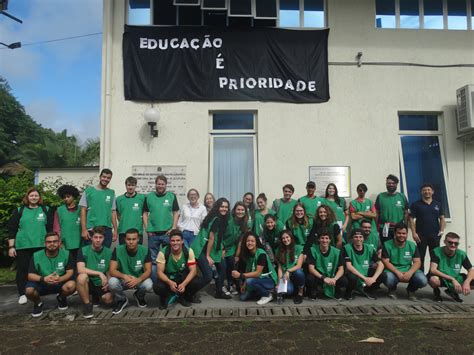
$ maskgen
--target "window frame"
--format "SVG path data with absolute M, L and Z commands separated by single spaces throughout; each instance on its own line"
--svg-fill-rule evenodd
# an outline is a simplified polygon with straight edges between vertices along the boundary
M 280 24 L 280 18 L 281 20 L 280 11 L 280 0 L 277 0 L 277 11 L 278 17 L 276 25 L 277 28 L 289 29 L 308 30 L 315 29 L 328 28 L 327 4 L 327 0 L 323 0 L 323 4 L 324 22 L 323 27 L 305 27 L 304 24 L 304 4 L 305 0 L 299 0 L 299 26 L 297 27 L 282 27 Z

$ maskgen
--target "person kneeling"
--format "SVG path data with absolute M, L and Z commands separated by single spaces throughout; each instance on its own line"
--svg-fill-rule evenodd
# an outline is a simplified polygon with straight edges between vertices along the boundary
M 256 304 L 263 305 L 270 302 L 273 298 L 271 293 L 278 281 L 277 274 L 268 256 L 264 250 L 259 238 L 252 232 L 248 232 L 244 234 L 241 244 L 239 264 L 237 270 L 232 270 L 232 278 L 242 281 L 240 300 L 245 301 L 254 296 L 260 297 Z
M 65 310 L 68 308 L 67 297 L 73 293 L 76 287 L 75 282 L 70 279 L 73 275 L 74 267 L 72 259 L 68 251 L 60 247 L 60 239 L 57 233 L 48 233 L 45 237 L 45 249 L 35 252 L 30 262 L 28 277 L 28 281 L 26 285 L 26 297 L 34 303 L 32 317 L 40 317 L 43 313 L 43 304 L 39 296 L 51 294 L 57 294 L 58 310 Z
M 202 282 L 197 276 L 196 262 L 193 250 L 185 248 L 182 231 L 176 230 L 172 230 L 169 235 L 171 244 L 160 251 L 157 257 L 157 274 L 158 278 L 153 286 L 154 292 L 160 297 L 159 309 L 167 309 L 168 297 L 172 294 L 178 297 L 178 301 L 185 307 L 190 307 L 194 296 L 199 289 Z
M 319 244 L 313 244 L 309 250 L 307 257 L 308 268 L 307 283 L 309 297 L 314 300 L 317 298 L 318 290 L 322 286 L 323 293 L 326 297 L 331 298 L 341 299 L 341 288 L 345 287 L 347 283 L 344 273 L 343 260 L 340 255 L 340 250 L 335 247 L 331 246 L 331 239 L 329 235 L 329 231 L 323 229 L 318 232 L 318 236 Z
M 104 227 L 94 227 L 90 245 L 87 245 L 80 249 L 77 256 L 77 268 L 78 272 L 77 281 L 77 289 L 84 306 L 83 314 L 84 318 L 93 318 L 93 305 L 98 305 L 101 301 L 105 304 L 111 304 L 113 301 L 113 296 L 109 290 L 107 273 L 109 268 L 112 252 L 109 248 L 103 246 L 105 229 Z M 89 295 L 92 295 L 92 304 L 90 301 Z
M 111 277 L 109 280 L 109 288 L 115 298 L 116 304 L 112 312 L 114 314 L 119 314 L 128 304 L 128 300 L 124 292 L 127 289 L 136 289 L 134 296 L 137 302 L 137 306 L 141 308 L 148 307 L 144 296 L 148 292 L 152 292 L 153 287 L 153 283 L 150 277 L 151 275 L 152 263 L 149 249 L 145 246 L 139 244 L 139 232 L 135 229 L 130 229 L 126 231 L 125 240 L 125 245 L 119 245 L 114 251 L 111 259 L 109 272 Z

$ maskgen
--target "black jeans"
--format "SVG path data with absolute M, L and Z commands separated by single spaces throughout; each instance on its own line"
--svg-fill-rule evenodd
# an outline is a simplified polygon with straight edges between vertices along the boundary
M 155 293 L 159 296 L 162 302 L 165 303 L 168 297 L 172 292 L 169 285 L 158 279 L 153 285 L 153 289 Z M 186 287 L 183 295 L 186 300 L 190 301 L 192 298 L 200 288 L 201 282 L 200 278 L 196 276 L 192 280 Z M 188 272 L 179 274 L 175 277 L 174 281 L 178 284 L 182 283 L 186 279 Z
M 348 271 L 346 271 L 345 276 L 347 279 L 347 284 L 346 293 L 350 293 L 351 292 L 357 287 L 359 279 L 359 277 L 352 273 Z M 377 279 L 376 282 L 369 287 L 368 285 L 365 290 L 372 291 L 373 291 L 377 289 L 382 282 L 383 280 L 383 272 L 382 272 Z M 375 267 L 370 267 L 368 273 L 368 277 L 372 277 L 376 271 L 376 265 L 374 265 Z
M 427 249 L 428 249 L 431 255 L 432 250 L 440 246 L 440 239 L 442 239 L 438 236 L 430 237 L 419 236 L 421 240 L 421 242 L 417 244 L 418 248 L 420 254 L 421 264 L 420 270 L 424 271 L 424 263 Z
M 312 274 L 310 273 L 309 272 L 306 278 L 306 282 L 309 296 L 316 295 L 318 292 L 318 288 L 322 288 L 324 283 L 323 281 Z M 341 289 L 347 287 L 347 280 L 345 276 L 343 275 L 342 277 L 337 280 L 335 287 L 336 294 L 341 292 Z
M 27 281 L 29 265 L 33 255 L 36 251 L 44 249 L 42 248 L 28 248 L 26 249 L 22 249 L 16 250 L 17 255 L 16 258 L 16 268 L 17 272 L 16 275 L 16 279 L 17 289 L 20 296 L 25 295 L 25 286 Z

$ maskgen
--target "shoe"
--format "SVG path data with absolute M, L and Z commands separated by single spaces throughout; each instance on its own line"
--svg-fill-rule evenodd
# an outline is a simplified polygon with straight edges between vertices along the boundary
M 137 289 L 137 291 L 135 291 L 133 295 L 135 299 L 137 302 L 137 306 L 140 308 L 146 308 L 148 306 L 144 296 L 139 294 Z
M 334 299 L 338 301 L 342 301 L 342 297 L 341 292 L 340 290 L 336 290 L 335 292 Z
M 231 295 L 238 295 L 239 293 L 237 289 L 236 290 L 235 286 L 231 286 L 230 291 Z
M 228 295 L 222 292 L 220 293 L 216 293 L 214 297 L 217 299 L 230 299 L 233 297 L 230 294 Z
M 77 290 L 75 291 L 74 292 L 71 296 L 77 296 L 78 295 L 78 291 Z
M 93 318 L 93 305 L 92 303 L 88 303 L 83 305 L 83 316 L 86 320 L 87 319 Z
M 261 297 L 257 302 L 258 305 L 264 305 L 272 301 L 273 299 L 273 297 L 271 293 L 269 295 L 265 297 Z
M 407 298 L 412 301 L 416 302 L 417 300 L 417 298 L 414 291 L 409 291 L 408 289 L 406 290 L 407 294 Z
M 317 299 L 317 294 L 316 292 L 312 292 L 309 294 L 309 298 L 314 301 L 318 300 Z
M 222 293 L 224 293 L 224 294 L 229 296 L 231 295 L 231 291 L 230 293 L 229 291 L 224 285 L 222 288 Z
M 191 298 L 190 302 L 191 300 L 191 303 L 199 304 L 203 302 L 201 301 L 200 297 L 196 294 Z
M 166 299 L 162 299 L 160 296 L 159 301 L 158 307 L 160 310 L 164 310 L 167 309 L 167 304 Z
M 363 296 L 364 296 L 368 299 L 371 300 L 375 300 L 377 299 L 373 291 L 371 289 L 370 291 L 364 288 L 363 288 L 361 292 Z
M 387 295 L 390 299 L 395 300 L 399 299 L 398 298 L 395 292 L 395 290 L 389 290 Z
M 21 295 L 18 300 L 18 304 L 23 305 L 27 304 L 28 300 L 26 296 L 25 295 Z
M 436 302 L 441 302 L 443 301 L 441 296 L 441 292 L 439 288 L 434 288 L 433 291 L 433 300 Z
M 459 296 L 459 294 L 454 291 L 450 290 L 451 289 L 446 289 L 445 292 L 447 295 L 451 297 L 454 301 L 459 303 L 463 303 L 463 299 Z
M 33 311 L 31 314 L 31 316 L 35 318 L 40 317 L 43 313 L 43 303 L 41 302 L 37 304 L 34 304 Z
M 61 310 L 67 310 L 68 308 L 68 306 L 67 297 L 62 297 L 62 296 L 58 294 L 56 298 L 58 303 L 58 309 Z
M 303 301 L 303 296 L 298 294 L 295 295 L 293 300 L 294 304 L 301 304 Z
M 280 305 L 284 303 L 284 298 L 282 294 L 277 294 L 277 304 Z
M 178 299 L 178 302 L 184 307 L 189 307 L 191 306 L 191 302 L 187 301 L 184 296 L 180 296 Z
M 112 314 L 116 315 L 122 312 L 124 308 L 128 305 L 128 300 L 126 297 L 125 299 L 118 301 L 117 301 L 115 306 L 113 310 L 112 309 Z
M 352 291 L 348 291 L 346 290 L 344 297 L 344 299 L 348 301 L 353 300 L 353 293 Z

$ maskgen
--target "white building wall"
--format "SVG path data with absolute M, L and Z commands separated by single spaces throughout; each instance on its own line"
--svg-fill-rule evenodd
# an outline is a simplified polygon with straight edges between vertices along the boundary
M 125 15 L 125 0 L 105 0 L 104 23 L 104 53 L 101 166 L 111 168 L 115 174 L 111 186 L 120 192 L 125 178 L 131 174 L 131 165 L 187 165 L 188 188 L 194 187 L 203 193 L 211 188 L 209 184 L 209 112 L 216 110 L 257 111 L 258 176 L 257 191 L 266 193 L 270 200 L 281 195 L 282 184 L 291 183 L 296 187 L 295 197 L 303 196 L 309 165 L 351 165 L 351 186 L 354 196 L 357 183 L 364 182 L 369 186 L 369 197 L 374 199 L 378 192 L 385 190 L 385 178 L 390 172 L 399 175 L 399 150 L 398 111 L 429 112 L 441 112 L 444 123 L 444 147 L 447 163 L 451 218 L 446 230 L 458 232 L 464 239 L 469 255 L 474 258 L 474 145 L 465 145 L 456 139 L 455 108 L 455 90 L 474 81 L 474 70 L 470 68 L 453 68 L 447 69 L 393 66 L 329 66 L 331 100 L 326 104 L 299 104 L 248 102 L 203 102 L 155 103 L 161 114 L 158 139 L 151 138 L 142 114 L 150 104 L 125 101 L 123 91 L 122 38 Z M 354 62 L 357 52 L 363 52 L 362 62 L 411 62 L 433 64 L 474 63 L 474 31 L 416 30 L 375 29 L 375 0 L 332 0 L 328 2 L 329 48 L 329 62 Z
M 99 168 L 97 167 L 91 167 L 89 168 L 42 168 L 37 171 L 37 176 L 38 182 L 42 182 L 53 183 L 59 181 L 64 184 L 71 184 L 81 189 L 91 184 L 98 184 Z

